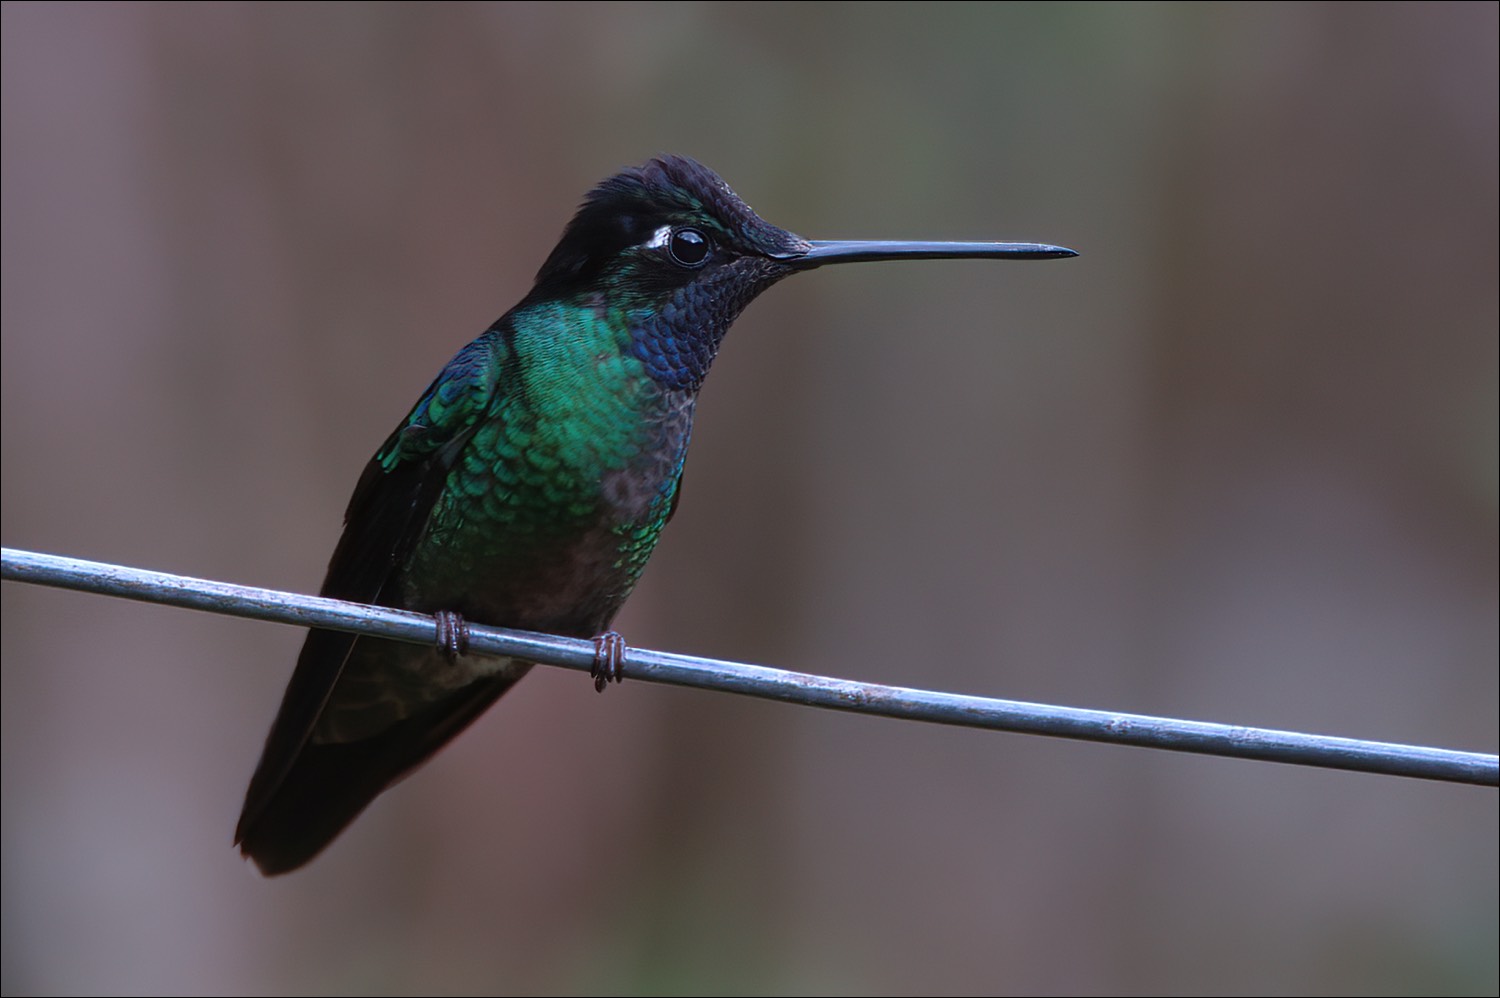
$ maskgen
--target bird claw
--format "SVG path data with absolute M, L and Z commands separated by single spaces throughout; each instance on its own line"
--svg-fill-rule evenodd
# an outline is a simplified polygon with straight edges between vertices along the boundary
M 437 627 L 437 644 L 450 664 L 468 652 L 469 640 L 468 624 L 461 615 L 453 611 L 442 610 L 433 614 Z
M 623 660 L 627 650 L 626 642 L 619 633 L 612 630 L 594 637 L 595 655 L 590 671 L 597 692 L 602 692 L 610 681 L 619 682 L 623 680 L 622 670 Z

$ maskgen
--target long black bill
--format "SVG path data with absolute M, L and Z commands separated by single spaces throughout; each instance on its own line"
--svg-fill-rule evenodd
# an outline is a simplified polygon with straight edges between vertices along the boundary
M 933 241 L 860 240 L 856 241 L 811 241 L 809 252 L 785 261 L 801 269 L 809 269 L 829 264 L 869 261 L 927 259 L 993 258 L 998 259 L 1052 259 L 1074 257 L 1077 253 L 1069 249 L 1049 244 L 1009 242 L 955 242 Z

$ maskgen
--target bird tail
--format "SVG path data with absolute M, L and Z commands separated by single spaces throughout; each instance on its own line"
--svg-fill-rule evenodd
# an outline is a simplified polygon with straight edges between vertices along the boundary
M 278 778 L 263 771 L 271 758 L 270 747 L 278 732 L 273 728 L 267 754 L 252 781 L 234 840 L 244 856 L 253 860 L 264 875 L 270 876 L 293 871 L 311 860 L 348 826 L 376 796 L 428 759 L 469 724 L 526 673 L 529 666 L 515 662 L 516 668 L 478 681 L 424 708 L 375 736 L 347 743 L 305 741 Z

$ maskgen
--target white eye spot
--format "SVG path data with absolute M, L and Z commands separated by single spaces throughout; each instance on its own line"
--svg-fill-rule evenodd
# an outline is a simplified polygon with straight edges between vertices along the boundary
M 646 249 L 660 249 L 667 246 L 672 234 L 672 226 L 668 225 L 657 228 L 649 240 L 641 245 Z

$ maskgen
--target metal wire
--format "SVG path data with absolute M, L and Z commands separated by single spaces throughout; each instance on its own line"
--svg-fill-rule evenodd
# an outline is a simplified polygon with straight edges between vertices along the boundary
M 1233 757 L 1500 787 L 1500 756 L 1276 730 L 1020 702 L 848 681 L 751 665 L 631 648 L 624 657 L 621 673 L 631 679 L 710 689 L 812 706 L 948 724 Z M 32 583 L 264 620 L 345 631 L 429 645 L 439 640 L 433 616 L 7 548 L 3 549 L 3 579 Z M 588 671 L 596 651 L 591 641 L 471 625 L 470 652 L 517 657 L 539 663 Z

